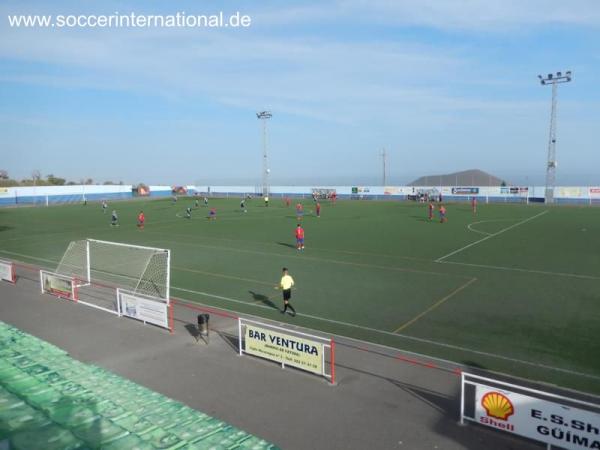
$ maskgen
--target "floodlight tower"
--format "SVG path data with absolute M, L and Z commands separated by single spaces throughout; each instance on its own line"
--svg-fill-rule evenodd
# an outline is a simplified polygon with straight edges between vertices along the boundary
M 384 147 L 381 154 L 382 158 L 383 166 L 383 179 L 382 179 L 384 188 L 387 184 L 387 172 L 386 168 L 387 160 L 387 155 L 386 150 Z
M 556 119 L 557 97 L 557 84 L 566 83 L 572 81 L 572 72 L 568 70 L 563 76 L 562 72 L 550 73 L 545 77 L 537 75 L 542 85 L 552 85 L 552 99 L 550 125 L 548 148 L 548 154 L 546 172 L 545 199 L 545 203 L 554 203 L 554 198 L 555 178 L 557 165 L 556 156 Z
M 269 173 L 267 151 L 267 128 L 266 124 L 268 119 L 272 118 L 272 113 L 268 111 L 257 112 L 256 115 L 258 119 L 262 120 L 263 126 L 263 163 L 262 184 L 263 196 L 267 196 L 269 193 Z

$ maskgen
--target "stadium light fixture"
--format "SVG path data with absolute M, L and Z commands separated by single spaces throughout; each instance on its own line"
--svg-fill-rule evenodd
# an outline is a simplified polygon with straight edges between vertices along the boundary
M 545 77 L 538 75 L 541 85 L 552 85 L 552 97 L 548 151 L 546 171 L 545 201 L 552 204 L 554 200 L 554 189 L 555 185 L 557 161 L 556 160 L 556 120 L 557 98 L 557 85 L 572 81 L 572 73 L 569 69 L 563 76 L 562 72 L 550 73 Z
M 267 128 L 266 124 L 267 120 L 272 117 L 272 113 L 269 111 L 263 111 L 256 113 L 257 119 L 261 120 L 263 124 L 263 159 L 262 182 L 262 186 L 263 196 L 267 196 L 269 193 L 269 176 L 270 170 L 268 166 L 267 139 Z

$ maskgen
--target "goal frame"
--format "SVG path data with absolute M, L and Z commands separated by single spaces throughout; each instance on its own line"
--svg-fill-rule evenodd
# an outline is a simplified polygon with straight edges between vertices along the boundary
M 166 304 L 170 303 L 170 285 L 171 251 L 167 249 L 131 244 L 87 238 L 84 240 L 86 244 L 85 248 L 86 258 L 86 280 L 77 280 L 82 284 L 78 284 L 78 287 L 88 286 L 92 283 L 91 274 L 92 255 L 91 254 L 90 243 L 95 243 L 112 246 L 121 247 L 133 248 L 153 251 L 157 253 L 163 252 L 167 254 L 165 297 Z M 140 278 L 134 290 L 136 290 L 142 280 Z M 149 264 L 149 260 L 146 266 Z

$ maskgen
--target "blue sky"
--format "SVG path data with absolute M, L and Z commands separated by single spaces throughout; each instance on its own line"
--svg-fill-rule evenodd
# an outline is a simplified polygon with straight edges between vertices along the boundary
M 479 168 L 515 183 L 543 183 L 547 147 L 551 89 L 538 84 L 536 74 L 572 70 L 574 82 L 559 87 L 557 161 L 558 184 L 600 184 L 600 153 L 596 136 L 600 115 L 600 1 L 510 0 L 357 0 L 289 2 L 271 1 L 60 1 L 40 2 L 5 0 L 0 4 L 0 166 L 16 178 L 28 177 L 34 169 L 72 179 L 177 184 L 259 184 L 261 179 L 262 133 L 254 112 L 269 108 L 274 114 L 268 125 L 272 184 L 368 184 L 381 182 L 381 149 L 388 149 L 388 183 L 403 184 L 419 176 Z M 239 11 L 252 17 L 249 29 L 131 29 L 9 28 L 8 14 L 176 14 L 212 14 L 223 10 L 226 14 Z

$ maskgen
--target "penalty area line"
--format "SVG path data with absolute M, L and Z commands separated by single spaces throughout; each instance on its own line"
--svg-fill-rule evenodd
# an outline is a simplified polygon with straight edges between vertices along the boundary
M 523 224 L 528 222 L 548 213 L 550 210 L 545 210 L 540 213 L 521 221 L 516 223 L 497 232 L 484 237 L 485 238 L 480 239 L 465 246 L 454 251 L 435 260 L 438 264 L 447 258 L 465 250 L 473 246 L 492 238 L 512 229 Z

